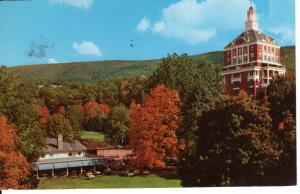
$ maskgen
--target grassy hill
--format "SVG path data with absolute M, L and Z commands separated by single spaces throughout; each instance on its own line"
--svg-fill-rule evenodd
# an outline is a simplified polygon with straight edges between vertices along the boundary
M 123 60 L 117 61 L 106 61 L 84 62 L 49 64 L 30 65 L 13 67 L 8 68 L 8 72 L 20 75 L 19 76 L 22 81 L 32 81 L 36 83 L 54 82 L 65 81 L 74 81 L 80 83 L 95 83 L 103 79 L 116 76 L 131 76 L 141 74 L 149 74 L 155 70 L 161 60 L 157 59 L 158 60 L 130 61 Z M 217 51 L 191 56 L 194 58 L 204 60 L 212 64 L 223 64 L 223 51 Z M 288 69 L 295 69 L 295 46 L 282 47 L 282 53 L 283 64 L 287 64 L 286 65 Z

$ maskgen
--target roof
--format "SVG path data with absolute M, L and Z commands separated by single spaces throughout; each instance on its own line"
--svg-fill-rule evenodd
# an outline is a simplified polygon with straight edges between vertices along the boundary
M 78 141 L 77 140 L 73 140 L 73 141 L 69 143 L 70 142 L 63 142 L 63 149 L 58 150 L 57 139 L 55 138 L 46 138 L 46 148 L 44 148 L 44 151 L 47 152 L 55 153 L 56 152 L 61 152 L 68 151 L 66 152 L 84 151 L 88 149 L 82 144 Z
M 100 157 L 95 155 L 85 155 L 87 156 L 80 157 L 76 157 L 60 158 L 43 159 L 39 159 L 36 163 L 37 164 L 46 164 L 51 163 L 64 162 L 81 161 L 88 160 L 92 160 L 105 159 L 104 157 Z
M 122 159 L 129 156 L 133 154 L 133 150 L 119 149 L 98 149 L 97 152 L 97 156 L 106 157 L 108 157 L 116 159 Z
M 106 158 L 94 156 L 90 155 L 91 156 L 79 157 L 59 158 L 52 159 L 48 159 L 38 160 L 36 163 L 36 170 L 46 170 L 57 169 L 74 167 L 93 166 L 94 164 L 99 165 L 106 165 Z
M 238 44 L 237 40 L 242 41 L 244 42 L 242 43 L 250 43 L 259 41 L 260 42 L 264 42 L 277 45 L 277 44 L 272 37 L 265 34 L 261 32 L 253 30 L 249 30 L 251 31 L 247 31 L 243 32 L 236 38 L 225 47 L 226 48 L 228 48 L 237 44 Z

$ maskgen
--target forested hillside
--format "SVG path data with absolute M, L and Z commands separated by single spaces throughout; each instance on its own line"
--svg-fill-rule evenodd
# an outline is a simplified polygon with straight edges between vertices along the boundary
M 148 75 L 153 72 L 161 61 L 161 58 L 156 60 L 132 61 L 122 60 L 86 62 L 63 63 L 53 64 L 44 64 L 20 66 L 8 68 L 9 73 L 19 74 L 21 81 L 33 81 L 34 83 L 43 84 L 49 82 L 54 83 L 58 83 L 64 81 L 74 81 L 78 83 L 97 83 L 98 81 L 112 77 L 119 76 L 125 77 L 129 76 L 145 74 Z M 222 65 L 223 63 L 223 51 L 217 51 L 191 56 L 197 59 L 206 61 L 211 64 Z M 295 69 L 295 46 L 288 46 L 286 47 L 282 47 L 282 53 L 281 53 L 283 62 L 287 67 L 289 69 Z

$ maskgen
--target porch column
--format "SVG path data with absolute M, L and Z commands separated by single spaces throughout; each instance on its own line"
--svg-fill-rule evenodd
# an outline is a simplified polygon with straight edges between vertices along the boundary
M 67 168 L 67 172 L 66 176 L 69 176 L 69 163 L 66 164 L 68 164 Z
M 39 170 L 37 170 L 37 174 L 36 175 L 37 179 L 39 179 Z
M 83 172 L 82 167 L 83 165 L 81 160 L 81 169 L 80 173 L 82 174 L 82 170 Z
M 53 178 L 55 174 L 54 173 L 54 163 L 51 165 L 53 165 L 52 172 L 52 176 Z

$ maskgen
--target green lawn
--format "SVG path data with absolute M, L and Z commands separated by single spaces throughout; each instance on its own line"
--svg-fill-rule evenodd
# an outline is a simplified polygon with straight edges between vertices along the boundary
M 81 133 L 81 138 L 84 139 L 95 139 L 102 142 L 104 141 L 104 133 L 101 132 L 87 131 L 82 130 Z
M 176 179 L 167 179 L 160 177 L 156 175 L 142 176 L 126 177 L 114 175 L 109 176 L 100 176 L 93 178 L 95 179 L 89 180 L 84 177 L 74 177 L 58 178 L 43 180 L 41 180 L 39 184 L 38 189 L 77 189 L 81 188 L 84 189 L 91 188 L 89 189 L 98 188 L 161 188 L 180 187 L 180 180 Z

